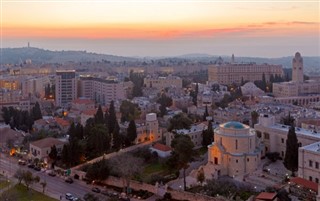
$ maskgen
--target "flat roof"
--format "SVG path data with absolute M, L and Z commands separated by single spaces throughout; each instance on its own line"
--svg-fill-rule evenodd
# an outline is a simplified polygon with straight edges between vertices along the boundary
M 308 145 L 305 146 L 300 148 L 301 149 L 308 150 L 309 151 L 316 152 L 320 154 L 320 142 L 318 142 Z

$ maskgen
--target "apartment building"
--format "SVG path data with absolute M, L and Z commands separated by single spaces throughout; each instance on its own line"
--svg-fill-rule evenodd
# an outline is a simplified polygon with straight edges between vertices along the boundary
M 72 101 L 76 99 L 77 97 L 77 87 L 76 74 L 75 70 L 58 70 L 56 71 L 55 82 L 55 93 L 56 105 L 59 106 L 65 107 L 70 105 Z
M 168 87 L 182 88 L 182 79 L 179 77 L 170 75 L 166 77 L 150 76 L 146 76 L 148 77 L 144 78 L 144 85 L 148 88 L 156 88 L 162 90 L 160 89 L 170 88 Z

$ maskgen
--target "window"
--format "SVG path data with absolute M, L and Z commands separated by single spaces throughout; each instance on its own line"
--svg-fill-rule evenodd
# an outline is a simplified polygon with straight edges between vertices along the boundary
M 313 161 L 311 160 L 309 160 L 309 167 L 312 167 L 313 165 Z
M 235 149 L 238 149 L 238 142 L 239 141 L 235 140 Z
M 260 131 L 256 131 L 257 137 L 260 138 L 261 138 L 262 135 Z
M 264 138 L 267 140 L 269 140 L 270 136 L 269 138 L 269 133 L 264 133 Z
M 281 152 L 282 157 L 284 157 L 284 151 Z
M 284 139 L 282 137 L 281 139 L 281 143 L 284 143 Z
M 249 162 L 249 158 L 247 158 L 247 162 Z
M 238 163 L 238 160 L 236 160 L 236 163 Z
M 318 183 L 319 183 L 319 179 L 317 178 L 315 178 L 315 182 Z
M 217 165 L 218 163 L 218 158 L 216 157 L 214 157 L 214 164 Z
M 315 162 L 315 168 L 318 169 L 319 169 L 319 162 Z
M 312 181 L 313 177 L 312 179 L 312 176 L 309 176 L 309 180 Z

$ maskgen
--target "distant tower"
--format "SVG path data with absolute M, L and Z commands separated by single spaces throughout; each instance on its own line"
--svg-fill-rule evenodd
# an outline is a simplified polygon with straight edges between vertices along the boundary
M 302 58 L 300 53 L 298 51 L 295 55 L 295 56 L 292 61 L 292 81 L 296 82 L 301 83 L 304 81 L 303 66 L 303 58 Z
M 30 48 L 30 43 L 28 41 L 28 48 Z
M 234 53 L 233 55 L 232 53 L 231 63 L 235 63 Z

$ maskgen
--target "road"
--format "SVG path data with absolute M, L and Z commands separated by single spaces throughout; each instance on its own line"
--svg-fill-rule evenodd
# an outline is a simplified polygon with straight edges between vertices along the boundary
M 77 197 L 82 198 L 86 193 L 90 192 L 98 196 L 102 200 L 108 197 L 101 194 L 94 193 L 91 191 L 92 185 L 87 185 L 84 181 L 74 180 L 74 183 L 70 184 L 65 182 L 63 177 L 55 176 L 57 177 L 52 177 L 48 175 L 42 171 L 36 171 L 25 166 L 19 166 L 16 158 L 9 157 L 1 153 L 0 156 L 0 173 L 12 180 L 16 171 L 20 168 L 26 170 L 28 170 L 32 172 L 34 176 L 36 175 L 40 177 L 40 182 L 46 181 L 47 185 L 45 192 L 45 194 L 55 199 L 59 200 L 62 194 L 63 200 L 67 200 L 65 198 L 65 193 L 70 193 Z M 32 188 L 42 193 L 42 187 L 39 182 L 38 184 L 32 184 Z M 102 191 L 101 187 L 100 188 Z

